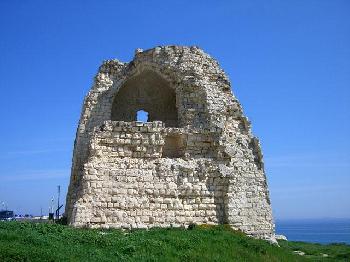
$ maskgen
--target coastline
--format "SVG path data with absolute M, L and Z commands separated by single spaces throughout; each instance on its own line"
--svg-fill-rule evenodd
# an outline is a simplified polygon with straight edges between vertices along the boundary
M 319 219 L 276 219 L 276 234 L 283 235 L 287 237 L 288 241 L 300 241 L 304 242 L 324 244 L 339 243 L 344 243 L 350 245 L 350 218 L 321 218 Z

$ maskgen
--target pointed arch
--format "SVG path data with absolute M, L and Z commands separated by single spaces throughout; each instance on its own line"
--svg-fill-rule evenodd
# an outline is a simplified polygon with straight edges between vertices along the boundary
M 174 90 L 167 81 L 154 71 L 150 70 L 144 70 L 143 72 L 127 80 L 120 88 L 114 98 L 112 107 L 111 120 L 116 121 L 135 121 L 136 113 L 140 110 L 148 111 L 148 121 L 163 121 L 167 127 L 174 127 L 178 126 L 178 115 L 176 105 L 176 95 Z

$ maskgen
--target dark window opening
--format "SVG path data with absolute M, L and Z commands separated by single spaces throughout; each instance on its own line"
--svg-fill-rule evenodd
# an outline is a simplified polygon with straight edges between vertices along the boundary
M 183 156 L 184 150 L 184 143 L 183 138 L 179 135 L 169 135 L 165 137 L 165 142 L 163 146 L 162 157 L 165 158 L 178 158 Z
M 149 117 L 149 113 L 143 110 L 139 110 L 138 112 L 137 110 L 136 117 L 136 121 L 143 122 L 148 122 Z

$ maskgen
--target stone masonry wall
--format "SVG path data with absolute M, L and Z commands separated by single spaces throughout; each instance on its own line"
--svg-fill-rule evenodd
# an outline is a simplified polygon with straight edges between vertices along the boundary
M 181 158 L 171 159 L 162 157 L 162 152 L 165 142 L 165 138 L 170 132 L 172 136 L 174 131 L 171 127 L 165 130 L 163 122 L 142 123 L 138 122 L 109 122 L 104 123 L 102 130 L 98 130 L 92 140 L 89 164 L 85 165 L 85 171 L 83 185 L 84 194 L 92 196 L 86 202 L 84 215 L 79 215 L 73 223 L 80 225 L 88 224 L 93 227 L 106 226 L 111 227 L 142 228 L 150 226 L 178 226 L 190 223 L 216 223 L 225 222 L 224 200 L 227 202 L 227 178 L 220 176 L 214 163 L 208 159 L 186 160 Z M 202 145 L 199 138 L 194 144 Z
M 230 83 L 216 61 L 196 47 L 165 46 L 143 51 L 137 50 L 134 60 L 129 63 L 122 63 L 116 60 L 106 61 L 100 68 L 95 80 L 93 87 L 85 99 L 74 148 L 71 180 L 67 197 L 66 212 L 69 223 L 74 226 L 140 228 L 178 226 L 185 226 L 191 223 L 201 224 L 206 223 L 213 224 L 226 223 L 253 236 L 270 239 L 274 237 L 274 226 L 259 140 L 251 134 L 250 123 L 242 113 L 241 106 L 231 92 Z M 146 109 L 150 115 L 150 122 L 144 123 L 135 121 L 132 116 L 140 109 Z M 162 96 L 170 98 L 165 102 L 160 100 Z M 118 95 L 119 90 L 123 90 L 122 95 Z

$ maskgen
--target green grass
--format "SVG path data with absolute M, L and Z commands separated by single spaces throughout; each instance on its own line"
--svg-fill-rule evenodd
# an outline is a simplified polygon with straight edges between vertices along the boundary
M 197 226 L 194 230 L 178 229 L 160 229 L 125 231 L 117 230 L 108 230 L 76 229 L 66 226 L 56 224 L 13 222 L 0 222 L 0 261 L 350 261 L 350 246 L 341 244 L 333 245 L 321 245 L 296 242 L 281 241 L 279 247 L 270 244 L 265 241 L 252 239 L 239 232 L 233 231 L 226 226 L 206 227 Z M 300 256 L 292 252 L 298 250 L 305 252 L 306 256 Z M 322 258 L 321 253 L 329 254 L 329 258 Z

